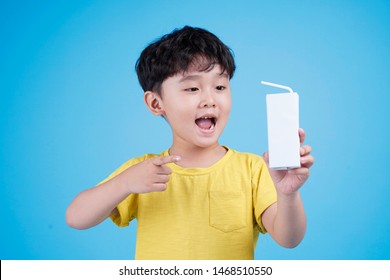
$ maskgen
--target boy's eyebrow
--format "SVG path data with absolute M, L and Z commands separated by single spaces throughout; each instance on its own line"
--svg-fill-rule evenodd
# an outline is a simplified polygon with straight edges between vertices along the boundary
M 179 81 L 179 83 L 182 83 L 186 81 L 194 81 L 199 79 L 200 77 L 200 75 L 185 75 L 187 76 L 183 76 Z M 225 72 L 222 72 L 224 73 L 216 74 L 220 77 L 224 78 L 229 79 L 229 75 Z
M 200 75 L 186 75 L 182 77 L 179 81 L 179 83 L 181 83 L 187 81 L 193 81 L 199 79 Z
M 229 79 L 230 77 L 226 72 L 222 72 L 219 76 L 223 77 L 224 78 Z

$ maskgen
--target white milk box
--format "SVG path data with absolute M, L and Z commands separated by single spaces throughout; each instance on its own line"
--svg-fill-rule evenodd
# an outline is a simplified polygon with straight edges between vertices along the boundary
M 299 127 L 299 95 L 289 87 L 277 84 L 261 81 L 262 84 L 287 90 L 289 92 L 283 93 L 267 94 L 266 97 L 267 121 L 269 157 L 269 168 L 279 170 L 285 170 L 300 167 L 300 143 L 298 131 Z

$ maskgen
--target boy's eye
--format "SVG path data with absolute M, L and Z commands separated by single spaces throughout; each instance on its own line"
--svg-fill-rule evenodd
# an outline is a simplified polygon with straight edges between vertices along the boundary
M 223 86 L 219 85 L 221 86 L 218 86 L 215 88 L 219 91 L 223 90 L 227 87 Z
M 194 92 L 198 90 L 198 88 L 194 87 L 189 88 L 185 89 L 185 91 L 192 92 Z

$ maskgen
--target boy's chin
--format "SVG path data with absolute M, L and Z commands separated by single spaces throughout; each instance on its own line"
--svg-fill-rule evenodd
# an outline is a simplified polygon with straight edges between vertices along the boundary
M 219 146 L 219 140 L 218 142 L 219 136 L 218 138 L 200 139 L 199 140 L 194 142 L 194 145 L 200 148 L 201 148 L 205 149 L 214 147 Z

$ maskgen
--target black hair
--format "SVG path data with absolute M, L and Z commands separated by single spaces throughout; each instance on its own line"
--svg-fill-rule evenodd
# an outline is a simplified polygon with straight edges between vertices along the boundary
M 204 29 L 186 26 L 181 29 L 176 29 L 152 43 L 143 50 L 135 66 L 140 85 L 144 91 L 154 91 L 160 94 L 161 86 L 164 80 L 178 73 L 188 71 L 190 66 L 195 65 L 199 71 L 209 71 L 217 64 L 221 66 L 223 72 L 226 72 L 232 79 L 235 69 L 235 63 L 231 49 L 224 44 L 220 39 L 210 32 Z

